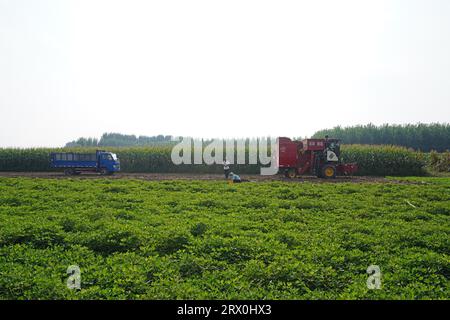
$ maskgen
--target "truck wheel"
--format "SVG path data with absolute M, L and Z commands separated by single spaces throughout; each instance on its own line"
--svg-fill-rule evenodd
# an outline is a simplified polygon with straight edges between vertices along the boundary
M 74 173 L 73 169 L 65 169 L 64 172 L 65 175 L 68 176 L 73 175 Z
M 336 176 L 336 167 L 332 165 L 324 165 L 322 168 L 321 172 L 321 176 L 324 178 L 335 178 Z
M 100 174 L 103 175 L 108 175 L 109 173 L 109 171 L 105 168 L 103 168 L 100 170 Z
M 290 168 L 285 171 L 285 176 L 288 178 L 292 179 L 296 177 L 296 170 L 294 168 Z

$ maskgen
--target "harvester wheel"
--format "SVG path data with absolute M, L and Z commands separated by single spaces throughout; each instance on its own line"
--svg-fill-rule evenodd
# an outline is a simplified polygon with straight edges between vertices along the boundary
M 293 168 L 289 168 L 291 169 L 287 169 L 285 172 L 285 176 L 288 178 L 292 179 L 296 177 L 296 170 Z
M 332 165 L 325 165 L 324 167 L 323 165 L 321 172 L 321 176 L 324 178 L 335 178 L 336 176 L 336 167 Z

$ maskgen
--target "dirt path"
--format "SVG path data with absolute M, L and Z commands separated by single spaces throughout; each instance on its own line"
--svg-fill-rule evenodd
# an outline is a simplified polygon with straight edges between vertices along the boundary
M 0 177 L 24 177 L 39 178 L 62 179 L 72 178 L 73 179 L 137 179 L 153 181 L 172 180 L 208 180 L 217 181 L 224 180 L 223 174 L 203 174 L 181 173 L 117 173 L 112 176 L 104 176 L 94 173 L 84 173 L 80 175 L 67 177 L 61 172 L 0 172 Z M 410 183 L 412 182 L 388 179 L 381 177 L 355 176 L 351 177 L 338 177 L 335 179 L 322 179 L 312 176 L 304 176 L 293 179 L 286 178 L 281 175 L 267 176 L 242 174 L 240 175 L 243 180 L 253 182 L 270 181 L 301 182 L 328 183 L 340 183 L 344 182 L 359 183 L 377 182 L 380 183 Z

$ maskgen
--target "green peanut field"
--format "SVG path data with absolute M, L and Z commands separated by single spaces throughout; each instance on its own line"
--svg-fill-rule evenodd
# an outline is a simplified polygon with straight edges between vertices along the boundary
M 78 179 L 4 178 L 0 179 L 0 299 L 450 299 L 450 178 L 395 178 L 387 182 L 343 183 L 287 182 L 277 181 L 228 184 L 224 181 L 147 181 L 127 179 Z M 380 288 L 369 289 L 367 268 L 373 265 L 380 267 Z M 67 288 L 68 266 L 79 266 L 80 288 Z

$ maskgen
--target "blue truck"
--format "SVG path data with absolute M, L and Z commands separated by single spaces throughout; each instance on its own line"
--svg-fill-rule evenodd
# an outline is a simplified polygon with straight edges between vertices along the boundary
M 50 157 L 51 167 L 57 169 L 63 169 L 66 175 L 77 175 L 83 172 L 98 172 L 103 175 L 110 175 L 116 172 L 120 171 L 120 162 L 116 154 L 97 149 L 96 153 L 75 153 L 71 152 L 57 153 L 51 153 Z

